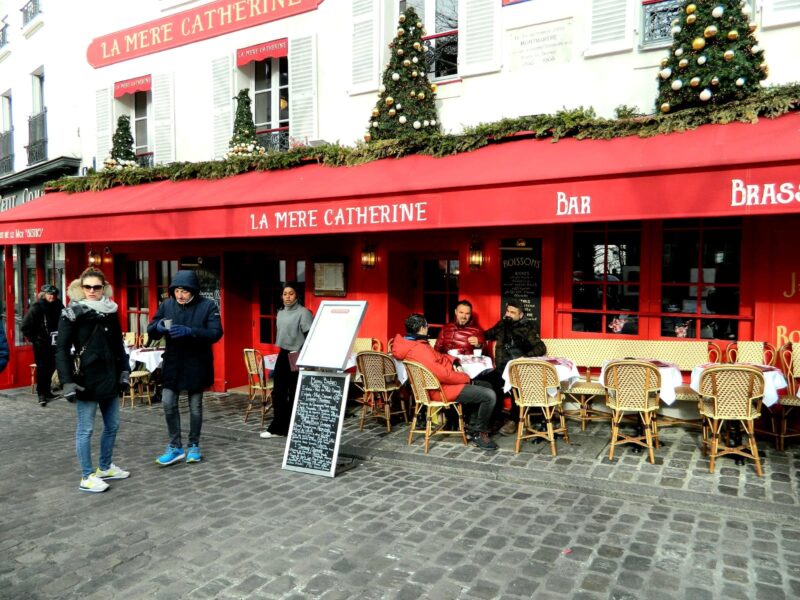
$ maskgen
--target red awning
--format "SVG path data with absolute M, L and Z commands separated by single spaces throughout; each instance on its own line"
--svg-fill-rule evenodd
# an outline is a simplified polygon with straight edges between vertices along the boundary
M 122 81 L 115 82 L 114 87 L 114 97 L 119 98 L 127 94 L 132 94 L 136 92 L 143 92 L 150 91 L 152 83 L 150 74 Z
M 794 113 L 775 119 L 762 119 L 756 124 L 707 125 L 692 131 L 649 138 L 631 137 L 600 141 L 567 139 L 557 142 L 526 139 L 488 146 L 477 151 L 437 159 L 419 155 L 378 161 L 354 167 L 333 168 L 315 164 L 285 170 L 249 173 L 220 180 L 167 181 L 79 194 L 52 193 L 0 214 L 0 244 L 222 238 L 354 232 L 440 229 L 598 221 L 800 213 L 800 114 Z
M 284 38 L 258 44 L 237 50 L 237 66 L 240 67 L 254 61 L 259 61 L 271 58 L 284 57 L 288 55 L 288 38 Z

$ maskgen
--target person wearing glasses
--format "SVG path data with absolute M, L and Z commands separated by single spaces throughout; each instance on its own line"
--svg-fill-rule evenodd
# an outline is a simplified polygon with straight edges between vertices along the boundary
M 129 361 L 124 348 L 117 304 L 111 299 L 112 289 L 101 270 L 89 267 L 68 287 L 69 305 L 63 311 L 59 321 L 55 360 L 64 396 L 69 401 L 75 403 L 77 412 L 76 449 L 81 471 L 80 491 L 95 493 L 106 491 L 109 487 L 107 480 L 125 479 L 131 474 L 112 463 L 112 456 L 119 425 L 119 393 L 129 386 L 130 374 Z M 100 443 L 99 465 L 95 470 L 91 454 L 91 440 L 97 408 L 102 414 L 104 427 Z
M 31 305 L 21 324 L 21 330 L 24 336 L 32 343 L 37 374 L 37 388 L 38 400 L 41 407 L 46 407 L 47 403 L 56 397 L 51 390 L 51 381 L 55 368 L 55 355 L 56 335 L 58 330 L 59 318 L 64 307 L 59 297 L 59 290 L 53 284 L 45 284 L 41 288 L 37 301 Z
M 199 445 L 203 418 L 202 407 L 203 391 L 214 383 L 214 369 L 212 345 L 221 339 L 223 334 L 219 308 L 214 301 L 200 296 L 200 283 L 195 271 L 179 270 L 175 274 L 168 288 L 169 298 L 161 304 L 147 329 L 150 340 L 167 339 L 162 368 L 162 401 L 169 438 L 166 451 L 155 460 L 161 466 L 168 466 L 183 460 L 188 463 L 201 462 L 202 456 Z M 188 436 L 188 451 L 183 449 L 178 398 L 182 389 L 188 392 L 190 426 Z

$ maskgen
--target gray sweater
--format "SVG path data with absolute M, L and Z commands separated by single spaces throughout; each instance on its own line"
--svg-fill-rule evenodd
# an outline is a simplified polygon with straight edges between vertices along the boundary
M 309 331 L 313 321 L 313 317 L 310 310 L 299 304 L 299 302 L 296 302 L 289 306 L 284 306 L 277 314 L 277 330 L 276 343 L 280 348 L 292 351 L 297 351 L 302 348 L 305 338 L 305 334 Z

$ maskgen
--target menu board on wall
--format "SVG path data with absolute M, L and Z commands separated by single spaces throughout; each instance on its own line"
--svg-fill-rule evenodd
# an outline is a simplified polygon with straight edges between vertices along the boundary
M 542 250 L 541 239 L 508 239 L 501 242 L 501 301 L 500 314 L 504 316 L 507 301 L 512 298 L 520 300 L 523 304 L 526 316 L 534 323 L 538 332 L 540 328 L 540 317 Z
M 348 373 L 332 373 L 313 371 L 301 371 L 297 389 L 282 467 L 286 469 L 307 473 L 334 477 L 335 473 L 350 376 Z

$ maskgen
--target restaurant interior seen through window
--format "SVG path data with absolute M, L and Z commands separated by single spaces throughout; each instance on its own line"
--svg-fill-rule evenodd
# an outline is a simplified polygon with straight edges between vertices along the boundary
M 149 319 L 149 261 L 129 261 L 127 265 L 126 280 L 127 320 L 129 332 L 133 332 L 138 336 L 146 332 Z
M 455 259 L 446 259 L 428 258 L 422 260 L 423 272 L 423 311 L 429 324 L 429 338 L 436 338 L 440 330 L 451 318 L 458 300 L 459 288 L 459 261 Z

